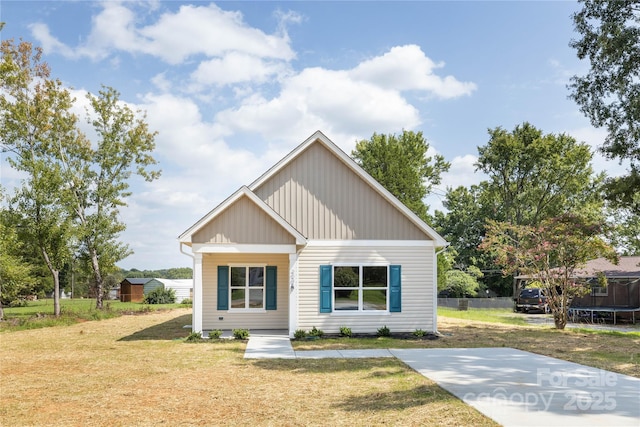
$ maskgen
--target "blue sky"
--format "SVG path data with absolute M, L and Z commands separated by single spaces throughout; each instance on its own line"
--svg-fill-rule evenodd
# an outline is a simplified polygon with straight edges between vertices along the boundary
M 22 38 L 42 47 L 54 77 L 60 78 L 77 96 L 77 113 L 84 118 L 85 92 L 97 92 L 102 84 L 116 88 L 131 108 L 145 110 L 150 128 L 158 131 L 156 157 L 163 172 L 161 178 L 153 183 L 133 182 L 133 196 L 120 214 L 128 227 L 121 237 L 136 252 L 118 264 L 124 268 L 153 269 L 190 265 L 190 259 L 179 252 L 177 236 L 242 185 L 250 183 L 315 131 L 320 130 L 349 154 L 357 141 L 378 133 L 398 133 L 404 129 L 422 131 L 432 148 L 453 164 L 442 185 L 428 199 L 432 211 L 440 208 L 446 186 L 471 185 L 484 178 L 473 170 L 478 147 L 488 142 L 487 129 L 501 126 L 510 130 L 526 120 L 547 133 L 566 133 L 597 148 L 606 133 L 591 127 L 568 96 L 567 84 L 571 75 L 585 73 L 589 65 L 579 61 L 568 44 L 574 35 L 571 16 L 580 6 L 572 1 L 450 1 L 256 2 L 106 1 L 0 1 L 0 21 L 7 22 L 1 38 Z M 625 168 L 596 155 L 593 168 L 617 175 Z M 20 178 L 2 159 L 0 172 L 3 186 L 14 187 Z

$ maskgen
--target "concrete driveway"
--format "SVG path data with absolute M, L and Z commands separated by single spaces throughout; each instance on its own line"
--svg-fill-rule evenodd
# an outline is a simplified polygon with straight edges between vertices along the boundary
M 510 348 L 475 348 L 471 349 L 391 349 L 391 353 L 418 372 L 434 381 L 440 386 L 504 426 L 636 426 L 640 426 L 640 379 Z
M 250 336 L 244 357 L 249 359 L 278 358 L 316 359 L 321 358 L 366 358 L 395 357 L 490 418 L 505 426 L 583 427 L 588 426 L 631 426 L 640 427 L 640 379 L 510 348 L 426 349 L 388 349 L 293 351 L 289 337 L 280 331 L 261 331 Z

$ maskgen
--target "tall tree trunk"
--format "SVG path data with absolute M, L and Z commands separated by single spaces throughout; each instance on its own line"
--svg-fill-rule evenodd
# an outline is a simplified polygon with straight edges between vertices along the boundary
M 54 316 L 59 317 L 61 313 L 60 300 L 60 289 L 59 274 L 59 270 L 55 269 L 51 261 L 47 252 L 44 248 L 41 248 L 42 255 L 48 268 L 52 275 L 54 283 Z
M 93 246 L 89 246 L 89 253 L 91 261 L 92 268 L 94 273 L 94 277 L 96 288 L 96 309 L 103 309 L 103 290 L 104 286 L 99 264 L 97 252 Z

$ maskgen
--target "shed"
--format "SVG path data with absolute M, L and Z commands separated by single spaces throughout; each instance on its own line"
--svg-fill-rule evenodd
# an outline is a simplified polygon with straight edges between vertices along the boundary
M 165 289 L 174 289 L 176 297 L 176 302 L 179 303 L 186 299 L 193 299 L 193 279 L 155 279 L 163 283 Z
M 120 301 L 125 302 L 142 302 L 144 299 L 144 285 L 148 282 L 154 279 L 146 278 L 125 278 L 120 284 Z

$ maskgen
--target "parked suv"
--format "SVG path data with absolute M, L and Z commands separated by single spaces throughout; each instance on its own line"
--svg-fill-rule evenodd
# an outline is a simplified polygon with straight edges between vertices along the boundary
M 514 298 L 516 304 L 515 309 L 516 312 L 522 311 L 526 313 L 532 310 L 537 310 L 543 312 L 548 312 L 548 307 L 546 299 L 541 289 L 537 288 L 528 288 L 521 290 L 517 298 Z

